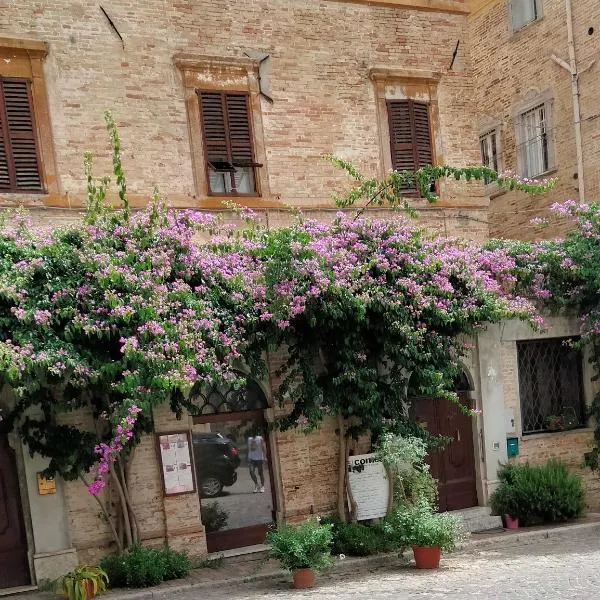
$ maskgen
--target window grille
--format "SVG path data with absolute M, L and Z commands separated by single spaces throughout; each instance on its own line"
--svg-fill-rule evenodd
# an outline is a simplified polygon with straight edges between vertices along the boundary
M 546 431 L 579 427 L 585 425 L 585 412 L 582 379 L 582 358 L 580 352 L 572 348 L 568 338 L 517 342 L 518 372 L 523 434 L 537 433 Z

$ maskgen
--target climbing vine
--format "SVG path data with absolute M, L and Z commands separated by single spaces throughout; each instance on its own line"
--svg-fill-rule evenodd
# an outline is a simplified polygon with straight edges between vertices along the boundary
M 6 421 L 19 432 L 30 451 L 49 458 L 48 474 L 83 480 L 100 506 L 119 550 L 139 541 L 139 529 L 128 483 L 135 448 L 143 435 L 153 431 L 153 408 L 166 403 L 176 415 L 195 410 L 187 394 L 193 385 L 220 383 L 243 386 L 237 367 L 243 361 L 252 377 L 261 377 L 269 351 L 286 351 L 275 396 L 284 410 L 276 426 L 312 430 L 328 415 L 340 419 L 340 439 L 387 432 L 425 434 L 408 416 L 408 400 L 417 395 L 431 395 L 455 401 L 452 385 L 466 349 L 463 340 L 488 323 L 517 317 L 539 326 L 535 298 L 545 295 L 544 281 L 526 269 L 524 258 L 513 249 L 442 238 L 403 219 L 371 220 L 340 214 L 330 225 L 298 217 L 291 226 L 271 231 L 246 214 L 250 224 L 241 232 L 205 212 L 168 210 L 157 191 L 148 209 L 134 213 L 129 209 L 126 181 L 120 159 L 121 143 L 112 116 L 105 115 L 112 151 L 113 177 L 119 190 L 120 208 L 109 209 L 105 201 L 111 178 L 94 179 L 92 155 L 84 156 L 89 200 L 84 222 L 55 231 L 36 228 L 19 215 L 0 230 L 0 374 L 15 396 Z M 416 174 L 392 173 L 382 182 L 364 179 L 349 165 L 336 159 L 360 184 L 345 200 L 346 207 L 368 192 L 379 202 L 397 203 L 407 179 L 413 176 L 425 193 L 425 181 L 444 176 L 472 178 L 493 177 L 489 170 L 432 167 Z M 532 193 L 554 184 L 498 180 Z M 347 446 L 341 448 L 340 475 L 344 475 Z M 204 244 L 195 240 L 200 230 L 209 238 Z

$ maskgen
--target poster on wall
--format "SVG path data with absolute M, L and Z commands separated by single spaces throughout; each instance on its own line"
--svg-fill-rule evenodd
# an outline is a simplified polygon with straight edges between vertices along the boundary
M 348 483 L 357 508 L 357 521 L 383 517 L 387 514 L 389 495 L 389 487 L 388 480 L 384 466 L 375 453 L 363 455 L 350 456 L 348 460 Z
M 162 471 L 165 494 L 172 495 L 195 492 L 193 469 L 191 458 L 190 445 L 188 432 L 158 434 L 158 445 L 160 453 Z

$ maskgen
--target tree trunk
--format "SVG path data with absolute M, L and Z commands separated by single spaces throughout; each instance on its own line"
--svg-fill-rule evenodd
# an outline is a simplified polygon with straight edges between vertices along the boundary
M 346 522 L 347 520 L 346 495 L 347 483 L 347 459 L 349 450 L 346 435 L 346 427 L 344 419 L 342 415 L 338 415 L 339 445 L 338 485 L 338 514 L 341 521 Z
M 106 507 L 97 495 L 93 495 L 94 498 L 99 505 L 107 523 L 108 523 L 114 540 L 117 546 L 119 553 L 123 552 L 123 544 L 121 540 L 121 536 L 117 532 L 113 521 Z M 86 489 L 89 485 L 84 476 L 80 475 L 79 477 L 86 487 Z
M 357 505 L 351 490 L 349 483 L 348 468 L 346 467 L 344 474 L 344 488 L 347 494 L 350 506 L 350 518 L 351 522 L 356 523 L 357 521 Z M 348 462 L 350 449 L 350 445 L 347 439 L 346 443 L 345 458 L 345 463 L 347 466 Z
M 126 505 L 123 509 L 128 512 L 129 519 L 130 519 L 133 543 L 136 543 L 140 541 L 137 519 L 134 508 L 131 501 L 127 483 L 126 472 L 123 466 L 123 460 L 119 456 L 118 461 L 119 471 Z
M 118 472 L 115 464 L 113 464 L 113 468 L 111 471 L 112 479 L 115 483 L 119 496 L 121 509 L 124 519 L 124 525 L 125 539 L 127 548 L 131 547 L 133 543 L 133 539 L 131 522 L 123 488 L 119 479 Z

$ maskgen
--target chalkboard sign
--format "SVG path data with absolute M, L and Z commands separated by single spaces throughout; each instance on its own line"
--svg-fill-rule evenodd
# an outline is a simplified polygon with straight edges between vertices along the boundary
M 348 480 L 350 489 L 357 508 L 357 521 L 365 520 L 383 517 L 387 514 L 389 495 L 389 484 L 384 466 L 375 454 L 349 456 L 348 467 Z

